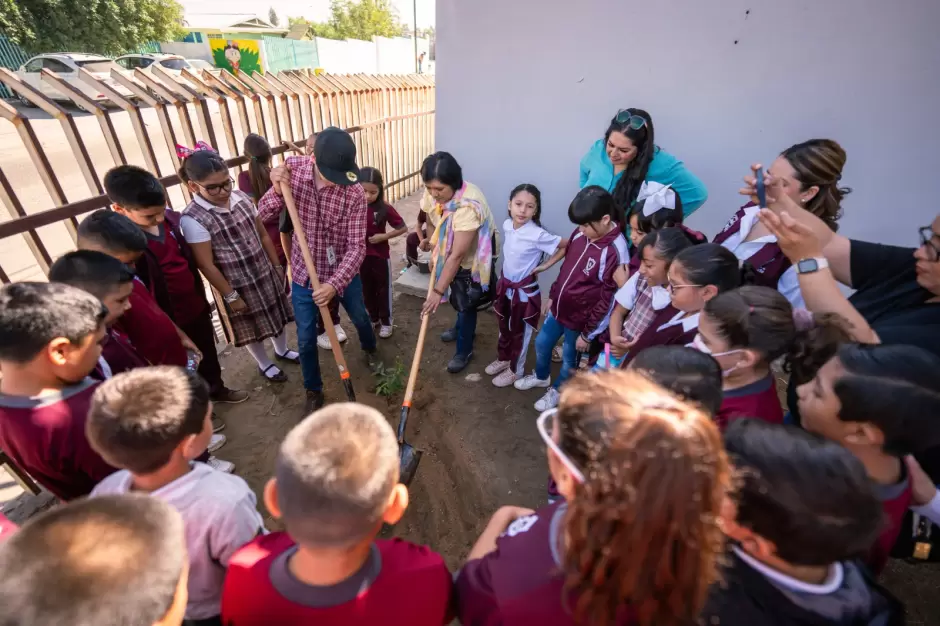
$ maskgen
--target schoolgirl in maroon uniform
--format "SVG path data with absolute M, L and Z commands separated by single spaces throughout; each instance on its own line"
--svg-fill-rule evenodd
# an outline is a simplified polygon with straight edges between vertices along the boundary
M 639 254 L 639 244 L 646 235 L 664 228 L 680 228 L 692 243 L 705 243 L 708 239 L 702 233 L 690 229 L 683 225 L 683 213 L 681 197 L 671 186 L 646 180 L 641 186 L 635 203 L 631 209 L 628 218 L 628 224 L 630 228 L 631 256 L 628 268 L 630 277 L 639 270 L 642 260 Z
M 876 574 L 884 567 L 892 547 L 903 529 L 901 523 L 911 502 L 911 487 L 904 460 L 907 455 L 921 455 L 940 444 L 940 424 L 935 417 L 940 414 L 940 358 L 920 348 L 906 345 L 868 345 L 846 344 L 820 369 L 813 380 L 798 387 L 799 407 L 803 427 L 843 445 L 861 460 L 881 500 L 887 522 L 884 530 L 868 556 L 867 563 Z
M 366 255 L 360 268 L 365 304 L 374 326 L 378 327 L 378 336 L 382 338 L 391 337 L 393 330 L 391 293 L 391 267 L 389 241 L 406 233 L 407 227 L 403 219 L 391 205 L 385 202 L 383 177 L 378 169 L 369 167 L 360 168 L 359 181 L 365 193 L 370 213 L 367 229 Z M 393 230 L 386 233 L 389 224 Z
M 244 347 L 257 363 L 258 370 L 267 381 L 284 383 L 288 376 L 269 359 L 263 341 L 272 339 L 276 359 L 299 364 L 299 354 L 288 347 L 285 326 L 293 320 L 293 312 L 284 290 L 285 274 L 255 205 L 247 195 L 232 188 L 232 181 L 225 161 L 208 144 L 200 143 L 192 150 L 178 146 L 178 151 L 183 158 L 179 174 L 191 191 L 193 199 L 184 210 L 180 223 L 183 234 L 192 249 L 198 267 L 220 295 L 226 310 L 231 341 L 237 347 Z
M 631 359 L 648 347 L 659 345 L 687 345 L 691 343 L 698 331 L 700 313 L 708 301 L 723 292 L 740 286 L 741 272 L 737 259 L 727 250 L 714 243 L 702 243 L 685 249 L 678 253 L 668 268 L 667 288 L 670 294 L 671 305 L 658 311 L 644 332 L 623 348 L 628 352 L 621 366 L 627 365 Z
M 498 387 L 509 386 L 523 376 L 529 344 L 537 329 L 541 311 L 541 293 L 537 277 L 547 267 L 541 263 L 546 255 L 552 255 L 567 246 L 567 241 L 541 228 L 541 192 L 532 184 L 521 184 L 514 188 L 509 199 L 509 218 L 503 222 L 503 264 L 500 278 L 497 284 L 494 308 L 498 318 L 499 334 L 496 359 L 484 369 L 487 374 L 494 377 L 493 384 Z
M 400 520 L 408 504 L 408 488 L 399 482 L 398 447 L 394 432 L 383 415 L 368 406 L 350 403 L 333 404 L 308 416 L 288 434 L 279 451 L 274 478 L 265 486 L 264 501 L 271 514 L 282 521 L 287 531 L 262 535 L 242 548 L 230 560 L 222 596 L 222 622 L 227 626 L 375 626 L 444 626 L 452 621 L 452 578 L 441 556 L 429 549 L 400 539 L 375 539 L 384 523 L 395 524 Z
M 808 211 L 822 219 L 833 231 L 837 230 L 837 221 L 842 216 L 841 201 L 852 190 L 839 186 L 847 154 L 837 142 L 827 139 L 813 139 L 789 147 L 774 161 L 768 171 L 777 182 L 778 188 Z M 795 268 L 777 244 L 777 239 L 758 218 L 761 207 L 751 203 L 739 209 L 713 240 L 731 250 L 742 263 L 746 262 L 753 270 L 753 283 L 779 290 L 796 308 L 805 308 Z
M 575 377 L 564 387 L 558 409 L 541 414 L 537 427 L 548 448 L 548 464 L 565 501 L 534 511 L 506 506 L 493 516 L 456 578 L 458 616 L 464 625 L 543 626 L 573 626 L 577 624 L 676 626 L 694 623 L 704 603 L 710 584 L 717 579 L 717 557 L 723 546 L 718 517 L 731 475 L 718 430 L 707 414 L 683 402 L 640 375 L 619 370 Z
M 187 360 L 186 349 L 195 349 L 201 356 L 197 371 L 208 384 L 214 403 L 237 403 L 247 400 L 248 393 L 225 387 L 215 345 L 216 337 L 203 282 L 190 246 L 182 235 L 180 214 L 168 208 L 165 189 L 153 174 L 137 166 L 125 165 L 108 170 L 103 182 L 113 210 L 136 224 L 146 237 L 146 246 L 135 266 L 141 284 L 135 286 L 132 296 L 136 319 L 121 324 L 141 351 L 154 364 L 186 366 Z M 154 300 L 180 331 L 183 345 L 169 340 L 159 341 L 162 336 L 169 337 L 167 323 L 152 310 Z M 141 316 L 144 309 L 161 330 L 149 339 L 134 331 L 143 327 Z M 147 288 L 150 297 L 144 294 L 141 285 Z
M 715 420 L 723 430 L 732 419 L 755 418 L 772 423 L 783 423 L 784 417 L 770 364 L 786 354 L 785 370 L 799 383 L 808 381 L 835 350 L 838 344 L 849 340 L 849 334 L 836 316 L 813 316 L 804 310 L 794 310 L 785 297 L 774 289 L 757 286 L 745 286 L 720 294 L 706 303 L 700 317 L 699 330 L 691 345 L 697 349 L 715 358 L 722 367 L 724 399 Z M 825 355 L 820 363 L 819 354 Z

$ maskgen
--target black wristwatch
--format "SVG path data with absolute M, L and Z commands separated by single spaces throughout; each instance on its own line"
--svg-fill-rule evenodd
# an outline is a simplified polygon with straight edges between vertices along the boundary
M 797 274 L 810 274 L 829 267 L 829 263 L 827 259 L 823 257 L 816 257 L 814 258 L 805 258 L 798 261 L 796 265 L 796 270 Z

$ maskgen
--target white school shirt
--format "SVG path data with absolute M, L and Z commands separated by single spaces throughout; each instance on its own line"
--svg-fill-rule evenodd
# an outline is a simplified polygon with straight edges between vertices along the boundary
M 627 281 L 615 294 L 615 301 L 628 310 L 632 310 L 636 303 L 638 288 L 639 272 L 634 272 Z M 671 298 L 667 289 L 661 286 L 652 286 L 651 289 L 652 308 L 656 311 L 660 311 L 671 303 Z
M 744 210 L 744 215 L 741 219 L 738 232 L 731 234 L 721 245 L 735 254 L 739 261 L 744 262 L 755 254 L 767 243 L 777 243 L 775 235 L 767 235 L 751 241 L 744 241 L 758 220 L 760 207 L 749 207 Z M 792 265 L 783 272 L 777 286 L 779 292 L 784 295 L 794 308 L 806 308 L 800 288 L 796 267 Z
M 209 231 L 193 218 L 183 213 L 180 222 L 180 228 L 186 242 L 191 244 L 209 241 L 211 237 Z M 236 194 L 249 199 L 251 198 L 239 190 L 233 188 L 228 207 L 220 207 L 197 195 L 192 196 L 194 201 L 206 209 L 222 213 L 227 213 L 231 211 L 231 207 L 232 201 L 237 199 Z M 252 214 L 257 216 L 257 209 L 253 201 L 251 200 Z
M 551 255 L 557 250 L 562 238 L 547 231 L 531 221 L 516 229 L 510 217 L 503 222 L 503 258 L 502 275 L 509 281 L 515 282 L 525 279 L 541 263 L 543 254 Z M 527 294 L 523 290 L 520 294 L 520 300 L 524 302 L 528 301 Z M 537 288 L 528 295 L 534 295 L 539 292 Z M 508 290 L 507 295 L 512 298 L 512 290 Z
M 689 331 L 698 329 L 700 313 L 696 313 L 684 318 L 680 317 L 686 314 L 680 310 L 676 315 L 667 322 L 659 327 L 657 332 L 678 324 L 682 324 L 684 333 Z
M 204 463 L 192 462 L 192 471 L 150 494 L 165 501 L 179 511 L 183 517 L 190 564 L 188 587 L 189 597 L 185 614 L 187 619 L 197 620 L 220 616 L 222 588 L 228 562 L 235 552 L 265 530 L 263 520 L 257 510 L 255 495 L 242 478 L 213 469 Z M 93 489 L 91 496 L 129 493 L 132 489 L 133 476 L 126 470 L 120 470 L 107 477 Z

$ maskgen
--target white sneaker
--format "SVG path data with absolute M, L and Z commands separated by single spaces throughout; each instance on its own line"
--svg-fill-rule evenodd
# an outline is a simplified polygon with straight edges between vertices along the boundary
M 540 379 L 533 373 L 515 381 L 514 385 L 516 389 L 525 391 L 536 387 L 543 388 L 549 387 L 551 384 L 551 380 L 550 376 L 545 379 Z
M 210 457 L 207 464 L 214 469 L 223 472 L 233 474 L 235 467 L 232 462 L 222 460 L 215 457 Z
M 487 375 L 494 376 L 508 369 L 509 369 L 510 365 L 509 361 L 496 360 L 491 363 L 485 368 L 485 372 Z
M 381 325 L 379 329 L 379 333 L 378 334 L 380 338 L 386 339 L 391 337 L 393 333 L 393 327 L 390 325 Z
M 543 412 L 558 406 L 560 394 L 557 389 L 551 387 L 540 400 L 535 403 L 534 407 L 538 412 Z
M 324 332 L 317 337 L 317 344 L 320 349 L 330 350 L 331 348 L 330 340 L 328 334 Z
M 347 342 L 347 335 L 343 328 L 339 324 L 335 325 L 335 329 L 337 336 L 338 341 L 341 343 Z
M 554 347 L 552 351 L 552 361 L 560 364 L 563 360 L 563 347 L 559 345 Z
M 492 382 L 495 387 L 502 388 L 507 387 L 513 384 L 517 379 L 517 375 L 512 370 L 507 368 L 493 378 Z
M 208 451 L 210 454 L 214 452 L 223 447 L 226 442 L 226 436 L 221 434 L 213 434 L 211 437 L 210 442 L 208 446 Z

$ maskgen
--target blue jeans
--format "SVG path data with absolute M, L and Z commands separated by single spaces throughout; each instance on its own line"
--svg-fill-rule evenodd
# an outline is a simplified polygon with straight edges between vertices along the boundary
M 457 317 L 454 329 L 456 333 L 456 355 L 462 357 L 466 358 L 472 353 L 478 312 L 474 309 L 463 312 L 457 312 Z
M 563 359 L 560 373 L 553 386 L 557 389 L 571 376 L 577 365 L 577 355 L 576 342 L 581 333 L 565 327 L 556 320 L 550 313 L 544 321 L 535 341 L 536 357 L 536 365 L 535 372 L 537 377 L 544 380 L 550 376 L 552 351 L 560 338 L 564 335 L 563 354 Z
M 293 282 L 291 295 L 298 336 L 298 348 L 304 381 L 304 387 L 311 391 L 322 391 L 322 381 L 318 359 L 317 332 L 317 320 L 320 312 L 312 297 L 312 289 Z M 342 296 L 337 297 L 356 328 L 363 350 L 370 352 L 376 350 L 376 339 L 370 317 L 365 307 L 361 279 L 357 274 L 346 288 Z

